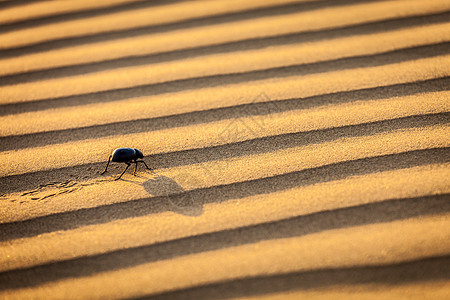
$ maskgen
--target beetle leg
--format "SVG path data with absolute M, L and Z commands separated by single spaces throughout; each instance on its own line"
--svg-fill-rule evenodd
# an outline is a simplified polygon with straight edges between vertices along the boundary
M 138 165 L 136 160 L 135 162 L 134 160 L 135 166 L 134 170 L 133 175 L 136 176 L 137 166 Z
M 105 173 L 107 170 L 107 168 L 110 162 L 112 155 L 110 155 L 108 159 L 108 161 L 104 171 L 101 173 L 101 175 Z
M 116 180 L 120 179 L 122 176 L 126 171 L 130 165 L 131 164 L 127 162 L 127 164 L 126 162 L 127 166 L 120 176 L 119 177 L 114 180 Z
M 147 169 L 152 170 L 152 169 L 148 167 L 144 160 L 142 160 L 137 162 L 141 162 L 145 164 L 143 165 L 145 165 Z

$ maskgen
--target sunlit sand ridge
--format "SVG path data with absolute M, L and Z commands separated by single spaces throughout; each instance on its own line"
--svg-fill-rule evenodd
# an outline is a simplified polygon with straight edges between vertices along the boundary
M 450 93 L 450 4 L 443 0 L 361 1 L 282 0 L 247 1 L 118 1 L 0 1 L 0 159 L 0 298 L 12 299 L 184 299 L 389 298 L 444 299 L 449 293 L 450 241 Z M 115 182 L 126 165 L 113 163 L 106 174 L 101 175 L 109 155 L 117 147 L 139 148 L 153 172 L 139 166 L 135 177 L 132 168 Z

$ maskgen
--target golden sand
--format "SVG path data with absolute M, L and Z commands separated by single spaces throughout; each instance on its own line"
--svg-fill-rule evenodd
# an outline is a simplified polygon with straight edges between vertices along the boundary
M 18 2 L 0 1 L 0 76 L 0 299 L 302 299 L 445 299 L 450 292 L 448 272 L 450 265 L 450 126 L 450 47 L 450 3 L 443 0 L 359 1 L 255 0 L 237 1 L 80 1 Z M 100 175 L 112 150 L 119 147 L 139 148 L 153 172 L 140 165 L 135 177 L 131 166 L 119 181 L 114 180 L 126 166 L 113 163 L 106 174 Z

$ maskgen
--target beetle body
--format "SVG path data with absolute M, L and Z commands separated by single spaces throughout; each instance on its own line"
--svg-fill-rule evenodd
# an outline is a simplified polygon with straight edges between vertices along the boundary
M 142 152 L 137 149 L 127 148 L 118 148 L 113 151 L 111 161 L 114 162 L 130 162 L 139 158 L 143 158 L 144 157 Z
M 137 160 L 139 159 L 143 159 L 144 155 L 143 154 L 140 150 L 131 148 L 118 148 L 113 151 L 113 152 L 109 157 L 107 164 L 104 171 L 100 174 L 104 174 L 106 172 L 109 165 L 110 161 L 120 163 L 125 163 L 127 166 L 120 176 L 119 177 L 114 180 L 116 180 L 120 179 L 125 172 L 132 163 L 136 164 L 135 165 L 135 168 L 133 174 L 134 175 L 136 174 L 137 166 L 138 163 L 143 163 L 147 169 L 151 170 L 147 165 L 144 160 Z

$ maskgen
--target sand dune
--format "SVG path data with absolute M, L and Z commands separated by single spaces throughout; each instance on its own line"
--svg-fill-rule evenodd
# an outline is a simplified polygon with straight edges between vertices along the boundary
M 268 107 L 269 111 L 275 110 L 278 105 L 277 100 L 287 100 L 295 98 L 304 98 L 362 89 L 367 89 L 394 84 L 399 84 L 448 77 L 449 73 L 448 68 L 450 55 L 436 57 L 372 67 L 347 69 L 316 74 L 285 76 L 231 84 L 227 84 L 225 90 L 222 85 L 169 93 L 160 92 L 155 96 L 137 96 L 138 93 L 145 94 L 141 89 L 133 90 L 130 99 L 126 95 L 129 90 L 120 90 L 113 94 L 97 95 L 87 95 L 77 98 L 74 102 L 83 102 L 87 99 L 88 104 L 72 107 L 74 103 L 69 103 L 69 107 L 50 109 L 0 117 L 4 125 L 1 129 L 0 136 L 5 136 L 39 132 L 44 128 L 50 131 L 76 127 L 100 125 L 110 123 L 115 120 L 124 121 L 147 118 L 154 118 L 195 111 L 207 110 L 253 103 L 271 103 Z M 58 99 L 54 102 L 65 102 L 66 99 Z M 186 97 L 193 100 L 187 104 Z
M 0 11 L 0 18 L 1 24 L 5 24 L 10 25 L 20 23 L 18 24 L 42 19 L 46 17 L 50 18 L 51 17 L 56 18 L 61 15 L 67 18 L 67 14 L 72 13 L 71 14 L 98 9 L 104 10 L 121 4 L 130 4 L 134 2 L 138 2 L 141 0 L 102 0 L 93 2 L 84 0 L 78 1 L 66 1 L 62 2 L 58 1 L 46 2 L 37 2 L 35 3 L 31 2 L 27 4 L 5 8 Z M 1 0 L 6 2 L 7 0 Z
M 40 49 L 38 45 L 18 48 L 14 45 L 16 38 L 0 35 L 1 44 L 5 46 L 1 53 L 7 57 L 0 60 L 5 75 L 14 73 L 53 67 L 59 67 L 84 63 L 89 63 L 133 56 L 149 55 L 195 48 L 208 47 L 217 45 L 303 33 L 308 33 L 369 23 L 387 21 L 397 18 L 413 17 L 431 14 L 447 13 L 450 6 L 446 0 L 436 0 L 425 2 L 418 0 L 404 1 L 364 2 L 360 4 L 346 5 L 303 12 L 296 12 L 288 14 L 263 17 L 252 19 L 247 19 L 190 28 L 151 34 L 138 34 L 134 36 L 126 31 L 124 35 L 101 41 L 79 41 L 67 42 L 58 39 L 53 43 L 43 43 Z M 21 56 L 21 60 L 13 59 L 17 55 Z M 8 48 L 9 40 L 14 43 Z
M 0 1 L 0 224 L 0 298 L 11 299 L 261 299 L 310 298 L 377 299 L 382 298 L 445 299 L 449 292 L 450 250 L 450 100 L 450 38 L 450 3 L 442 0 L 363 1 L 345 0 L 148 1 L 119 0 L 115 1 Z M 113 163 L 106 174 L 100 175 L 113 148 L 130 147 L 141 149 L 152 172 L 139 167 L 135 177 L 130 171 L 114 182 L 126 165 Z
M 114 298 L 139 296 L 136 292 L 153 293 L 188 287 L 194 283 L 203 284 L 263 274 L 268 275 L 287 272 L 329 268 L 340 268 L 361 265 L 385 264 L 411 260 L 429 256 L 447 254 L 446 238 L 450 235 L 448 217 L 440 216 L 432 218 L 422 217 L 420 221 L 412 220 L 390 222 L 388 226 L 384 224 L 374 224 L 366 226 L 353 226 L 349 229 L 336 229 L 299 237 L 270 240 L 257 243 L 188 255 L 108 272 L 103 272 L 92 276 L 74 279 L 62 280 L 54 283 L 42 284 L 35 290 L 26 289 L 14 291 L 15 296 L 23 296 L 56 295 L 56 297 L 71 297 L 73 289 L 80 291 L 77 296 L 95 298 Z M 352 243 L 335 243 L 343 239 L 348 239 L 358 244 L 357 252 Z M 414 238 L 403 238 L 408 234 L 412 234 Z M 106 290 L 98 291 L 99 284 Z M 425 243 L 430 247 L 420 247 Z M 367 235 L 371 235 L 371 239 L 366 239 Z M 402 243 L 395 242 L 401 238 Z M 374 243 L 379 246 L 374 248 Z M 411 252 L 412 247 L 415 251 Z
M 287 4 L 306 2 L 313 2 L 316 0 L 250 0 L 244 1 L 230 0 L 228 1 L 196 1 L 184 2 L 159 6 L 151 6 L 151 0 L 147 3 L 150 7 L 139 7 L 139 9 L 132 9 L 119 12 L 105 13 L 99 16 L 83 18 L 79 20 L 67 21 L 62 24 L 56 24 L 42 25 L 35 28 L 28 28 L 19 30 L 1 35 L 3 49 L 12 47 L 25 46 L 58 39 L 99 34 L 148 26 L 154 26 L 208 17 L 214 17 L 235 12 L 241 12 L 247 10 L 255 10 L 270 7 L 272 12 L 277 6 L 281 6 Z M 76 6 L 83 9 L 98 7 L 103 5 L 113 6 L 115 1 L 108 3 L 86 3 L 75 1 L 71 2 L 64 4 L 64 8 L 71 10 L 70 6 Z M 47 5 L 36 5 L 32 8 L 34 12 L 44 9 L 47 13 Z M 61 3 L 53 3 L 49 6 L 54 6 L 56 11 L 56 6 L 62 6 Z M 116 1 L 116 3 L 125 2 L 122 0 Z
M 12 86 L 0 87 L 0 92 L 4 96 L 3 100 L 14 102 L 73 96 L 81 94 L 94 93 L 117 89 L 122 89 L 167 82 L 185 80 L 191 78 L 211 77 L 219 75 L 248 73 L 258 71 L 275 72 L 277 68 L 290 67 L 297 65 L 306 69 L 308 64 L 315 64 L 352 57 L 367 56 L 393 51 L 399 51 L 404 49 L 450 42 L 449 31 L 450 23 L 444 23 L 427 26 L 423 26 L 376 34 L 362 35 L 318 42 L 293 44 L 255 50 L 239 51 L 222 54 L 216 54 L 162 63 L 121 68 L 68 77 L 59 78 L 42 81 L 18 84 Z M 448 53 L 450 46 L 446 44 L 443 50 Z M 243 62 L 237 65 L 232 62 L 236 60 Z M 413 58 L 413 52 L 409 56 Z M 405 60 L 409 57 L 405 55 Z

